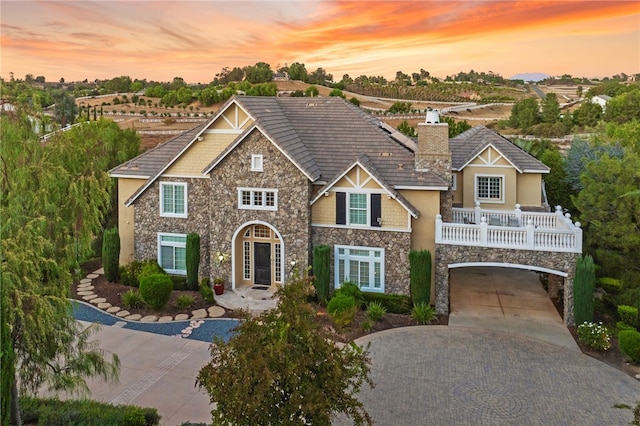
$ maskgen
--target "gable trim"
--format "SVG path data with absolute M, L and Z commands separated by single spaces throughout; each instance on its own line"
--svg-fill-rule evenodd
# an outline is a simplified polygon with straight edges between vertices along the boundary
M 459 171 L 462 170 L 470 164 L 474 160 L 477 158 L 489 148 L 492 148 L 500 154 L 514 169 L 520 173 L 524 172 L 516 166 L 505 154 L 493 145 L 493 143 L 488 143 L 485 147 L 472 157 L 459 168 Z M 490 167 L 499 167 L 494 165 Z

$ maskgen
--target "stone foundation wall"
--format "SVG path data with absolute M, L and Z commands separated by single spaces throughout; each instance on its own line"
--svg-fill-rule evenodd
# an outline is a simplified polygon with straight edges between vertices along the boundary
M 187 234 L 194 231 L 200 235 L 201 253 L 199 273 L 200 277 L 210 276 L 209 254 L 210 214 L 209 194 L 211 183 L 208 179 L 193 179 L 161 178 L 151 186 L 135 201 L 134 256 L 136 260 L 157 259 L 158 255 L 158 233 L 174 233 Z M 187 182 L 187 218 L 161 217 L 159 204 L 160 200 L 160 192 L 159 188 L 161 182 Z
M 461 246 L 437 244 L 435 258 L 436 280 L 435 284 L 436 298 L 436 311 L 441 314 L 449 313 L 449 264 L 460 263 L 484 262 L 489 263 L 508 263 L 549 269 L 569 274 L 564 280 L 564 320 L 567 325 L 574 325 L 573 308 L 573 282 L 575 271 L 575 262 L 580 255 L 576 253 L 537 251 Z
M 331 287 L 334 288 L 334 261 L 333 246 L 338 245 L 345 245 L 381 248 L 385 248 L 385 293 L 410 295 L 409 266 L 408 254 L 411 247 L 411 234 L 407 232 L 399 232 L 323 227 L 312 227 L 312 242 L 314 246 L 325 244 L 331 246 Z

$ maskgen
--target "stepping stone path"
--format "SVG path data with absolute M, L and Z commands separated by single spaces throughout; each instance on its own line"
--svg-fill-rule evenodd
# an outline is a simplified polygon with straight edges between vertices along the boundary
M 198 328 L 203 322 L 202 320 L 208 318 L 217 318 L 221 317 L 226 313 L 225 309 L 219 306 L 211 306 L 206 309 L 201 309 L 192 311 L 191 315 L 185 314 L 179 314 L 174 317 L 170 316 L 165 316 L 159 317 L 155 315 L 143 316 L 139 314 L 132 314 L 128 311 L 117 306 L 113 306 L 94 292 L 93 280 L 104 274 L 104 268 L 101 268 L 89 274 L 85 278 L 81 279 L 77 287 L 76 294 L 82 297 L 82 300 L 87 301 L 110 314 L 114 314 L 118 317 L 132 321 L 149 322 L 165 322 L 191 320 L 190 325 L 181 332 L 178 336 L 183 337 L 189 337 L 193 328 Z

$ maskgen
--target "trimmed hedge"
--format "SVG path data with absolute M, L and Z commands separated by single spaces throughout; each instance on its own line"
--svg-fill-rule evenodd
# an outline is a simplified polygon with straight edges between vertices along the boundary
M 387 312 L 399 314 L 409 314 L 411 310 L 410 300 L 409 296 L 393 294 L 363 292 L 363 297 L 366 302 L 377 302 L 386 308 Z
M 104 231 L 102 245 L 102 260 L 105 278 L 110 282 L 115 282 L 118 280 L 119 270 L 120 240 L 119 233 L 117 228 L 111 228 Z
M 620 350 L 626 355 L 631 358 L 634 363 L 640 363 L 640 332 L 633 330 L 622 330 L 618 335 L 618 339 Z
M 187 275 L 186 280 L 188 288 L 195 291 L 198 287 L 198 276 L 200 260 L 200 236 L 196 233 L 189 233 L 186 237 L 186 269 Z
M 635 306 L 622 305 L 617 306 L 617 312 L 622 322 L 630 326 L 635 327 L 638 325 L 638 310 Z
M 190 290 L 190 289 L 187 284 L 187 277 L 183 276 L 175 275 L 170 275 L 171 281 L 172 279 L 173 290 L 183 291 L 186 290 Z
M 410 272 L 410 291 L 413 304 L 416 305 L 421 303 L 430 304 L 431 288 L 432 258 L 430 251 L 426 250 L 412 250 L 409 252 Z
M 331 250 L 328 245 L 320 245 L 314 247 L 313 256 L 313 266 L 314 284 L 319 302 L 324 305 L 326 305 L 329 298 L 330 288 L 330 262 Z
M 156 273 L 141 278 L 139 288 L 140 294 L 145 302 L 154 310 L 160 310 L 164 308 L 169 301 L 173 287 L 173 283 L 170 277 L 166 274 Z
M 38 424 L 50 426 L 81 426 L 88 425 L 115 426 L 154 426 L 159 424 L 161 418 L 156 409 L 131 405 L 119 405 L 115 406 L 91 400 L 67 400 L 63 401 L 56 399 L 39 399 L 25 396 L 20 398 L 21 415 L 23 424 Z
M 607 277 L 602 278 L 598 279 L 597 283 L 599 287 L 606 291 L 607 293 L 618 294 L 622 286 L 622 282 L 618 279 Z

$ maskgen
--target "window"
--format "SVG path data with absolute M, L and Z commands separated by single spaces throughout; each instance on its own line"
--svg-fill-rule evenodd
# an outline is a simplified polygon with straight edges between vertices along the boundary
M 263 172 L 263 155 L 259 154 L 252 154 L 251 159 L 251 171 Z
M 255 225 L 254 228 L 254 238 L 259 238 L 270 239 L 271 237 L 271 232 L 270 228 L 264 225 Z
M 503 178 L 500 176 L 476 176 L 476 201 L 491 202 L 503 202 L 503 187 L 502 182 Z
M 343 225 L 369 226 L 374 227 L 380 227 L 382 222 L 381 215 L 381 194 L 377 193 L 368 194 L 362 193 L 336 192 L 336 224 Z
M 158 264 L 169 273 L 173 274 L 186 275 L 186 235 L 182 234 L 158 234 Z
M 457 189 L 457 174 L 455 173 L 452 174 L 451 187 L 452 191 L 456 191 Z
M 364 291 L 377 292 L 384 293 L 384 249 L 378 248 L 343 246 L 335 246 L 334 250 L 335 266 L 335 275 L 336 289 L 342 283 L 348 281 L 355 283 Z
M 160 215 L 166 217 L 178 217 L 187 218 L 187 183 L 160 183 Z
M 278 191 L 274 189 L 262 189 L 238 188 L 238 208 L 241 209 L 270 210 L 277 211 L 277 197 Z
M 251 279 L 251 245 L 249 241 L 243 241 L 243 277 L 246 281 Z
M 281 281 L 282 283 L 282 254 L 281 245 L 280 243 L 276 243 L 275 245 L 274 243 L 274 255 L 275 277 L 275 281 L 280 283 Z

